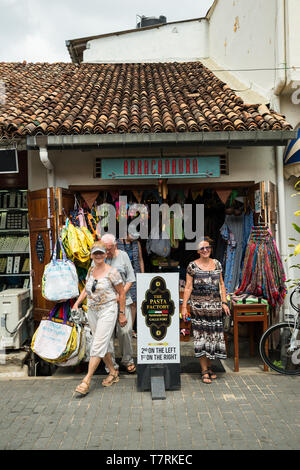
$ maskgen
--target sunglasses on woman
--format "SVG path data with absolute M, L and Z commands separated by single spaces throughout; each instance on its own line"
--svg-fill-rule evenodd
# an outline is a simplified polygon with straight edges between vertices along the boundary
M 96 278 L 93 282 L 91 289 L 92 293 L 94 293 L 96 289 L 97 282 Z
M 212 246 L 208 245 L 210 246 L 207 246 L 199 248 L 199 251 L 208 251 L 212 249 Z

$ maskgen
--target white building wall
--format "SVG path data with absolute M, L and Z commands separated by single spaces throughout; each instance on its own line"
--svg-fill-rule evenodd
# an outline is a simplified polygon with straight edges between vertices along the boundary
M 288 121 L 295 127 L 300 124 L 300 67 L 300 37 L 299 23 L 300 13 L 300 0 L 252 0 L 248 3 L 244 0 L 217 0 L 210 16 L 209 32 L 210 58 L 226 70 L 231 70 L 230 74 L 235 75 L 244 84 L 267 98 L 273 108 L 285 115 Z M 297 233 L 292 226 L 293 222 L 299 224 L 299 218 L 294 215 L 295 211 L 299 209 L 299 198 L 292 197 L 296 177 L 284 182 L 284 201 L 283 206 L 285 226 L 287 238 L 286 245 L 281 251 L 282 258 L 285 262 L 286 273 L 288 278 L 299 278 L 299 272 L 291 267 L 295 259 L 288 259 L 287 255 L 294 250 L 288 247 L 289 238 L 297 238 Z M 286 63 L 288 71 L 278 69 L 284 69 Z M 250 73 L 244 69 L 254 69 Z M 275 183 L 279 184 L 276 175 Z M 273 70 L 259 70 L 261 69 L 275 69 Z M 280 222 L 278 226 L 280 231 Z
M 114 151 L 96 150 L 88 151 L 72 150 L 56 151 L 49 149 L 48 153 L 50 161 L 54 164 L 55 182 L 57 187 L 69 188 L 69 186 L 84 186 L 88 187 L 98 185 L 114 185 L 120 187 L 120 181 L 107 180 L 103 180 L 93 177 L 94 162 L 96 157 L 107 158 L 146 157 L 155 156 L 160 157 L 161 152 L 147 149 L 143 150 L 127 150 L 118 152 Z M 173 179 L 169 181 L 173 184 L 200 183 L 207 183 L 252 181 L 257 182 L 264 180 L 276 181 L 276 170 L 273 149 L 266 147 L 253 147 L 241 149 L 225 149 L 211 148 L 208 150 L 203 149 L 202 155 L 215 155 L 228 153 L 229 175 L 223 175 L 219 178 L 207 178 Z M 37 190 L 46 187 L 47 176 L 47 172 L 39 160 L 39 151 L 29 151 L 29 165 L 30 171 L 29 190 Z M 164 157 L 172 157 L 184 155 L 194 155 L 197 153 L 190 148 L 185 151 L 171 150 L 164 150 Z M 141 180 L 123 180 L 122 185 L 135 184 L 141 184 Z M 142 180 L 150 184 L 156 184 L 158 179 L 148 180 Z
M 300 204 L 300 196 L 293 197 L 292 195 L 296 193 L 294 186 L 297 180 L 297 177 L 292 177 L 284 181 L 285 194 L 286 222 L 288 228 L 287 233 L 288 238 L 294 238 L 299 239 L 299 235 L 293 227 L 293 222 L 300 226 L 300 217 L 293 214 L 300 209 L 299 202 Z M 289 121 L 295 128 L 300 126 L 300 103 L 298 104 L 293 103 L 291 96 L 283 96 L 281 99 L 281 112 L 287 116 Z M 288 271 L 288 277 L 295 279 L 300 277 L 299 270 L 289 267 Z M 298 261 L 293 258 L 289 259 L 289 266 L 299 263 L 299 255 L 297 255 Z M 293 252 L 293 248 L 287 248 L 287 254 Z M 293 244 L 293 242 L 289 240 L 289 244 Z
M 300 9 L 300 4 L 299 0 L 287 0 L 287 42 L 288 64 L 290 68 L 288 72 L 289 81 L 298 81 L 300 87 L 300 31 L 299 27 Z
M 196 61 L 208 56 L 208 34 L 207 29 L 208 25 L 206 19 L 184 22 L 163 25 L 149 30 L 139 30 L 132 32 L 112 35 L 89 41 L 83 55 L 83 62 L 96 63 L 129 63 L 152 62 L 171 62 Z
M 209 49 L 210 57 L 227 70 L 232 70 L 232 74 L 237 76 L 243 83 L 257 92 L 265 96 L 270 96 L 271 90 L 274 86 L 275 76 L 274 70 L 264 70 L 268 69 L 274 69 L 275 59 L 275 42 L 277 25 L 276 10 L 276 0 L 253 0 L 249 1 L 241 0 L 218 0 L 209 21 Z M 244 71 L 247 69 L 256 69 L 253 71 Z
M 244 86 L 234 88 L 238 94 L 242 95 L 241 89 L 248 89 L 258 94 L 262 98 L 256 101 L 253 93 L 248 100 L 254 102 L 271 102 L 272 106 L 279 104 L 288 121 L 295 126 L 300 123 L 300 67 L 300 32 L 299 26 L 300 10 L 300 0 L 294 0 L 227 0 L 217 0 L 207 19 L 164 25 L 153 29 L 105 37 L 90 41 L 84 55 L 84 62 L 108 63 L 127 62 L 159 62 L 203 60 L 207 58 L 215 63 L 220 75 L 220 68 L 226 70 Z M 230 174 L 221 178 L 222 181 L 255 181 L 270 180 L 277 184 L 277 178 L 274 154 L 276 149 L 255 147 L 246 149 L 229 151 L 229 162 Z M 49 151 L 57 172 L 57 186 L 101 184 L 101 180 L 96 180 L 92 177 L 93 161 L 100 152 L 64 152 L 69 158 L 60 159 L 58 153 Z M 295 237 L 295 232 L 292 227 L 292 222 L 299 222 L 293 213 L 299 208 L 296 198 L 290 198 L 294 190 L 292 181 L 285 181 L 285 217 L 288 237 Z M 35 190 L 43 186 L 36 166 L 32 165 L 32 175 L 31 182 Z M 285 77 L 284 71 L 275 69 L 284 67 L 284 60 L 282 54 L 286 51 L 286 62 L 288 67 L 293 67 Z M 285 86 L 284 96 L 279 99 L 273 96 L 275 87 L 282 94 L 281 85 Z M 286 5 L 285 17 L 286 33 L 285 41 L 283 34 L 283 5 Z M 70 160 L 73 168 L 78 169 L 70 174 Z M 297 102 L 292 100 L 293 92 Z M 299 92 L 292 86 L 298 86 Z M 200 179 L 204 183 L 208 180 Z

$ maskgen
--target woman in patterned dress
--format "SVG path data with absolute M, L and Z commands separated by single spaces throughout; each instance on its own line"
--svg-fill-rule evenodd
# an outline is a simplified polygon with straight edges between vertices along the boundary
M 211 258 L 212 246 L 212 240 L 205 236 L 198 246 L 198 250 L 199 258 L 189 264 L 187 268 L 186 283 L 183 300 L 182 309 L 182 315 L 184 320 L 188 318 L 187 311 L 187 303 L 190 297 L 190 303 L 191 317 L 194 340 L 194 345 L 195 357 L 199 358 L 201 369 L 201 375 L 203 383 L 209 384 L 216 378 L 216 374 L 211 371 L 211 360 L 216 358 L 221 359 L 226 359 L 226 352 L 223 328 L 222 313 L 223 309 L 226 315 L 230 315 L 230 311 L 226 301 L 226 292 L 222 276 L 222 270 L 221 263 L 217 260 Z

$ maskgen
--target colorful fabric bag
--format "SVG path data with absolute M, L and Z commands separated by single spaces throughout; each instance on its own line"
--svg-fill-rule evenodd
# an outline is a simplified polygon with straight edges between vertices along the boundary
M 63 309 L 64 311 L 64 318 L 62 319 L 53 317 L 58 311 L 61 306 L 57 303 L 50 313 L 48 317 L 44 317 L 41 321 L 39 326 L 33 336 L 31 344 L 31 348 L 33 352 L 46 361 L 51 362 L 65 361 L 73 354 L 77 347 L 77 330 L 75 325 L 67 320 L 67 303 L 64 303 Z
M 75 227 L 67 217 L 65 226 L 62 231 L 62 242 L 67 254 L 68 258 L 74 262 L 76 266 L 84 268 L 88 268 L 91 261 L 90 258 L 90 251 L 91 247 L 94 242 L 93 236 L 90 232 L 86 227 Z
M 86 347 L 86 336 L 83 327 L 80 325 L 75 325 L 77 332 L 77 346 L 73 354 L 69 355 L 71 356 L 66 360 L 57 362 L 56 365 L 60 367 L 73 366 L 75 366 L 79 364 L 83 359 L 85 355 Z

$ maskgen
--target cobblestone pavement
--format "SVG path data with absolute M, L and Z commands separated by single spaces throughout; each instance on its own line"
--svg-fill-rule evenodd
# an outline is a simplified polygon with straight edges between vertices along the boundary
M 256 374 L 222 373 L 212 385 L 201 384 L 198 374 L 181 374 L 181 391 L 167 391 L 167 400 L 152 400 L 151 392 L 138 392 L 136 388 L 136 377 L 123 375 L 118 383 L 107 389 L 101 386 L 102 376 L 94 376 L 89 395 L 80 399 L 73 392 L 81 377 L 46 377 L 6 380 L 0 380 L 0 449 L 52 449 L 157 450 L 227 449 L 231 450 L 278 449 L 299 450 L 300 432 L 300 378 L 283 376 L 271 372 Z

